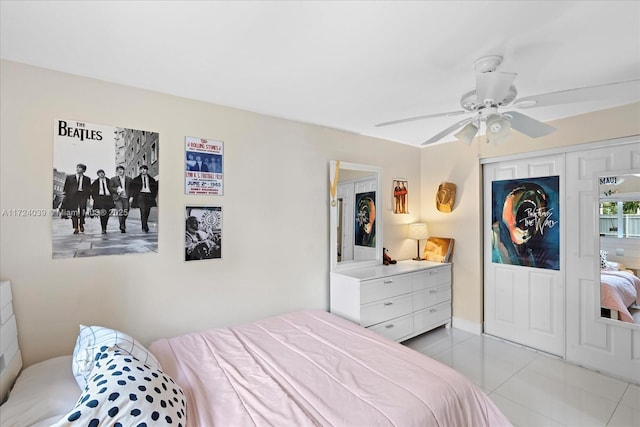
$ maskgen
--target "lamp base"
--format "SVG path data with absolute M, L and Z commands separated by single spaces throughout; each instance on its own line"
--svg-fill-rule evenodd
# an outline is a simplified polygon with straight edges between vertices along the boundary
M 412 259 L 412 260 L 421 261 L 425 260 L 423 259 L 425 258 L 415 257 L 413 258 Z

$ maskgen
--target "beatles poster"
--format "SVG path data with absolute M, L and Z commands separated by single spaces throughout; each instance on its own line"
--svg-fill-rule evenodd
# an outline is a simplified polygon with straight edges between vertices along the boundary
M 190 137 L 185 137 L 185 193 L 189 195 L 223 195 L 223 142 L 213 140 Z
M 53 150 L 52 243 L 52 255 L 53 259 L 158 252 L 158 207 L 159 163 L 159 135 L 155 132 L 89 123 L 70 119 L 55 119 L 54 124 Z
M 492 262 L 556 270 L 560 269 L 559 232 L 559 176 L 496 181 L 492 182 Z
M 355 200 L 355 244 L 359 246 L 374 247 L 376 246 L 376 227 L 375 223 L 376 217 L 376 193 L 374 192 L 357 193 Z
M 222 208 L 210 206 L 186 206 L 185 211 L 185 261 L 190 261 L 212 259 L 221 259 L 222 229 Z

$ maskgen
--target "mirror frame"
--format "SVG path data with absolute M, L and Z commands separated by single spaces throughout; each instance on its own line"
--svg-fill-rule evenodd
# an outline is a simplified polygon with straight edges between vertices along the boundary
M 594 218 L 593 223 L 594 245 L 594 282 L 598 285 L 595 286 L 596 302 L 596 317 L 597 321 L 608 325 L 627 328 L 634 330 L 640 330 L 640 324 L 611 319 L 603 316 L 601 314 L 600 267 L 600 214 L 599 210 L 600 200 L 600 177 L 607 176 L 618 176 L 636 174 L 640 173 L 639 169 L 624 169 L 626 170 L 602 171 L 594 176 L 594 207 L 593 212 Z
M 337 243 L 338 207 L 336 202 L 334 207 L 331 191 L 329 193 L 330 225 L 330 271 L 333 272 L 362 267 L 381 265 L 383 258 L 383 214 L 382 210 L 383 202 L 381 195 L 381 186 L 382 168 L 368 165 L 340 161 L 339 164 L 339 170 L 353 170 L 367 172 L 373 172 L 376 176 L 376 219 L 375 223 L 376 235 L 376 259 L 359 261 L 345 261 L 337 262 Z M 330 189 L 333 187 L 336 176 L 336 170 L 338 163 L 336 160 L 331 160 L 329 166 L 329 179 Z

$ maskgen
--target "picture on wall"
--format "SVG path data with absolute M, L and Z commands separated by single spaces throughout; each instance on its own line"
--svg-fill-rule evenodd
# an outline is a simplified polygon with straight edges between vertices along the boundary
M 54 122 L 53 159 L 53 209 L 56 214 L 52 216 L 52 257 L 55 259 L 158 252 L 158 207 L 159 165 L 159 134 L 155 132 L 57 118 Z
M 222 207 L 208 206 L 186 206 L 185 211 L 185 261 L 191 261 L 221 258 L 222 230 Z
M 223 195 L 223 142 L 207 139 L 191 137 L 185 137 L 185 193 L 189 195 Z
M 560 253 L 559 242 L 560 238 L 559 221 L 559 176 L 544 177 L 496 181 L 492 181 L 492 262 L 556 270 L 560 269 Z
M 393 180 L 393 214 L 408 214 L 408 180 L 401 178 L 397 178 Z
M 452 238 L 445 238 L 428 236 L 423 251 L 423 258 L 428 261 L 444 263 L 452 262 L 451 261 L 455 240 Z
M 357 193 L 355 197 L 355 244 L 359 246 L 374 247 L 376 246 L 376 228 L 375 224 L 376 216 L 376 194 L 374 190 L 373 192 Z

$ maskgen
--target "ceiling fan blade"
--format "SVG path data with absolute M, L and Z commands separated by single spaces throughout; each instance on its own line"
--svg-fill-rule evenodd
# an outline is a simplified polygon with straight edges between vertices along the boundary
M 375 125 L 375 127 L 379 127 L 408 122 L 426 119 L 432 118 L 445 117 L 455 116 L 467 113 L 466 111 L 461 110 L 459 111 L 449 112 L 433 114 L 413 117 L 386 122 L 380 123 Z
M 502 114 L 508 117 L 512 128 L 532 138 L 536 138 L 545 136 L 555 131 L 555 128 L 518 112 L 510 111 Z
M 434 136 L 422 143 L 424 145 L 430 144 L 438 141 L 447 135 L 461 127 L 475 120 L 475 116 L 473 117 L 467 118 L 463 120 L 458 122 L 451 126 Z
M 478 102 L 482 103 L 486 100 L 492 100 L 496 102 L 501 102 L 507 95 L 511 86 L 517 75 L 516 73 L 492 72 L 488 72 L 484 73 L 476 73 L 476 95 Z
M 513 106 L 519 108 L 526 108 L 550 106 L 563 104 L 576 103 L 587 101 L 610 98 L 632 94 L 635 94 L 635 99 L 640 99 L 640 79 L 626 81 L 606 84 L 572 89 L 542 94 L 520 98 L 514 101 Z

